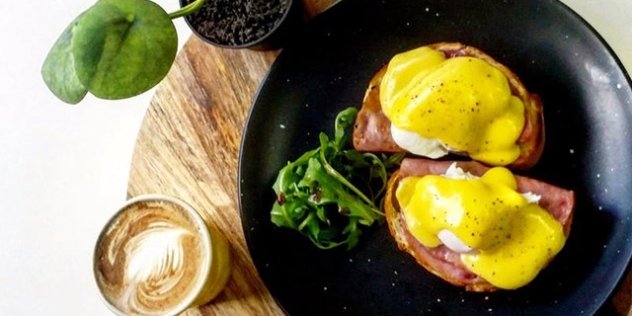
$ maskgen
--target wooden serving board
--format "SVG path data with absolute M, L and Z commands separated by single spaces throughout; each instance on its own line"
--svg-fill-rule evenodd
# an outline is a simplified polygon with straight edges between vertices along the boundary
M 232 274 L 225 290 L 210 304 L 187 311 L 185 315 L 284 315 L 283 311 L 276 303 L 261 280 L 250 257 L 242 229 L 238 206 L 237 177 L 239 149 L 242 131 L 251 102 L 261 82 L 279 51 L 230 50 L 213 47 L 192 36 L 185 44 L 169 74 L 156 90 L 140 129 L 133 156 L 128 189 L 128 197 L 152 193 L 166 194 L 181 198 L 194 206 L 208 222 L 217 227 L 230 241 L 234 262 Z M 607 309 L 619 315 L 631 315 L 632 295 L 632 275 L 628 274 Z M 311 18 L 331 5 L 336 0 L 304 0 L 307 18 Z

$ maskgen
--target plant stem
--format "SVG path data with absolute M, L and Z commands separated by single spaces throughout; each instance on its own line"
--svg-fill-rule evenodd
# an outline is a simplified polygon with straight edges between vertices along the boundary
M 190 3 L 187 5 L 174 12 L 170 13 L 169 16 L 172 20 L 181 17 L 188 15 L 193 13 L 202 7 L 206 0 L 195 0 L 194 2 Z
M 378 214 L 383 216 L 384 214 L 378 210 L 372 200 L 370 199 L 352 184 L 332 167 L 328 162 L 325 157 L 324 150 L 320 149 L 320 162 L 323 166 L 328 174 L 333 177 L 344 185 L 361 198 L 364 202 L 370 206 L 371 210 Z

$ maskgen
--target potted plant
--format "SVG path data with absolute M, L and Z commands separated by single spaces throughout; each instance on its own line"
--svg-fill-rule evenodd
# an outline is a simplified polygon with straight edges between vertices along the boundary
M 167 74 L 175 59 L 178 45 L 177 34 L 173 20 L 180 17 L 191 15 L 199 10 L 200 14 L 186 21 L 190 28 L 207 42 L 223 48 L 244 48 L 267 49 L 279 47 L 278 33 L 296 29 L 297 16 L 302 17 L 302 2 L 298 0 L 240 0 L 236 2 L 224 2 L 231 5 L 219 5 L 213 1 L 199 0 L 180 0 L 181 9 L 169 14 L 157 4 L 149 0 L 98 0 L 95 4 L 75 18 L 56 41 L 47 56 L 42 67 L 41 74 L 47 86 L 58 98 L 67 103 L 74 104 L 79 103 L 89 93 L 101 99 L 124 99 L 138 95 L 156 86 Z M 199 25 L 204 24 L 203 29 L 208 29 L 209 25 L 223 25 L 217 21 L 205 21 L 202 17 L 235 21 L 236 12 L 217 13 L 218 9 L 230 9 L 242 12 L 235 4 L 239 4 L 258 16 L 270 20 L 269 16 L 251 8 L 265 6 L 274 17 L 266 32 L 248 42 L 241 42 L 233 46 L 223 42 L 216 42 L 204 36 Z M 245 16 L 240 18 L 249 21 L 259 21 L 255 18 Z M 208 8 L 200 11 L 206 3 Z M 292 23 L 280 23 L 287 20 Z M 268 45 L 274 39 L 274 45 Z

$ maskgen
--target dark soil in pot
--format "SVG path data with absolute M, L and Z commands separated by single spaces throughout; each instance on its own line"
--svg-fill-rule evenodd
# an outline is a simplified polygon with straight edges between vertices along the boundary
M 192 30 L 199 36 L 211 44 L 222 47 L 235 48 L 241 48 L 245 47 L 257 49 L 269 49 L 281 46 L 283 41 L 295 26 L 286 26 L 286 24 L 297 24 L 298 20 L 302 20 L 302 2 L 298 0 L 207 0 L 197 12 L 185 17 Z M 195 0 L 181 0 L 181 5 L 185 6 Z

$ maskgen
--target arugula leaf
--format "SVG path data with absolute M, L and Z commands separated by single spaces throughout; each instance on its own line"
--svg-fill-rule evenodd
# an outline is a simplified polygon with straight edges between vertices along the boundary
M 334 126 L 335 130 L 335 138 L 334 142 L 335 144 L 335 148 L 339 151 L 349 144 L 351 138 L 350 134 L 345 132 L 355 123 L 355 119 L 357 115 L 358 111 L 355 107 L 351 107 L 340 111 L 336 117 Z
M 357 245 L 363 228 L 371 226 L 376 222 L 382 222 L 384 215 L 378 206 L 384 193 L 390 170 L 398 165 L 404 155 L 400 154 L 378 156 L 371 153 L 361 153 L 349 148 L 350 136 L 347 132 L 352 126 L 357 115 L 357 109 L 352 107 L 340 112 L 336 117 L 334 139 L 330 140 L 326 134 L 319 133 L 320 146 L 307 152 L 281 169 L 273 186 L 277 199 L 271 210 L 271 220 L 275 225 L 296 230 L 308 238 L 320 249 L 329 249 L 344 245 L 350 250 Z

